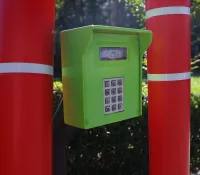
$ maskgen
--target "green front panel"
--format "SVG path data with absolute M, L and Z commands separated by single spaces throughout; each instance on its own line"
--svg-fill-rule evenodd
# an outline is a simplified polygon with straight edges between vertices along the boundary
M 141 61 L 139 57 L 139 36 L 135 34 L 136 35 L 128 35 L 104 33 L 96 33 L 93 35 L 93 39 L 83 59 L 83 64 L 84 100 L 84 105 L 85 127 L 90 128 L 123 120 L 127 119 L 141 115 Z M 124 85 L 123 90 L 124 90 L 123 97 L 123 112 L 115 112 L 111 114 L 104 114 L 104 87 L 103 80 L 110 78 L 123 78 Z M 117 48 L 127 48 L 127 60 L 111 60 L 113 61 L 106 60 L 104 61 L 100 60 L 100 47 Z M 113 105 L 118 104 L 114 102 Z M 115 95 L 112 96 L 114 99 Z M 112 101 L 112 99 L 109 100 Z

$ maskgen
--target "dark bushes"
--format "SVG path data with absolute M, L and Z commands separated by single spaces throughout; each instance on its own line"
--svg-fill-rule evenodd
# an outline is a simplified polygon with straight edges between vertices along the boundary
M 54 125 L 57 126 L 57 131 L 59 127 L 65 127 L 62 131 L 62 139 L 66 142 L 62 143 L 65 145 L 65 162 L 66 170 L 65 174 L 70 175 L 101 175 L 105 174 L 116 175 L 148 175 L 148 121 L 147 112 L 148 104 L 146 87 L 143 88 L 143 116 L 129 120 L 89 130 L 83 130 L 74 128 L 63 124 L 63 120 L 62 107 L 61 112 L 57 117 L 60 118 L 60 125 L 54 121 Z M 200 96 L 191 94 L 191 165 L 191 169 L 194 169 L 200 165 Z M 59 102 L 62 97 L 62 83 L 54 84 L 54 110 L 57 107 Z

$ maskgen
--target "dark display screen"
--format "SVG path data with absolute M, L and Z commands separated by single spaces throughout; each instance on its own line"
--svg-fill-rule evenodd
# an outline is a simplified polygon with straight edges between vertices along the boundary
M 117 47 L 102 47 L 104 48 L 100 48 L 100 59 L 103 60 L 126 60 L 127 58 L 127 48 Z

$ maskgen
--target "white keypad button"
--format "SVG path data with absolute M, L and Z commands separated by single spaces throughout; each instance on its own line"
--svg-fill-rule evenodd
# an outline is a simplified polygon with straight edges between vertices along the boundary
M 104 84 L 105 87 L 109 87 L 110 85 L 110 81 L 105 81 Z

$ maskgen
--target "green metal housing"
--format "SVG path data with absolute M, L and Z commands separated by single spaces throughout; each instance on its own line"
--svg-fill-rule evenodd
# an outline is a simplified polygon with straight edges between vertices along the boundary
M 87 129 L 96 127 L 128 119 L 142 115 L 142 58 L 144 53 L 149 46 L 152 40 L 152 33 L 151 31 L 117 27 L 105 26 L 98 26 L 92 25 L 83 27 L 67 30 L 61 32 L 61 46 L 62 68 L 64 115 L 64 120 L 66 124 L 80 128 Z M 123 78 L 123 111 L 109 114 L 105 114 L 104 79 L 108 79 L 111 78 Z M 127 59 L 123 60 L 100 60 L 100 47 L 117 48 L 127 48 Z

